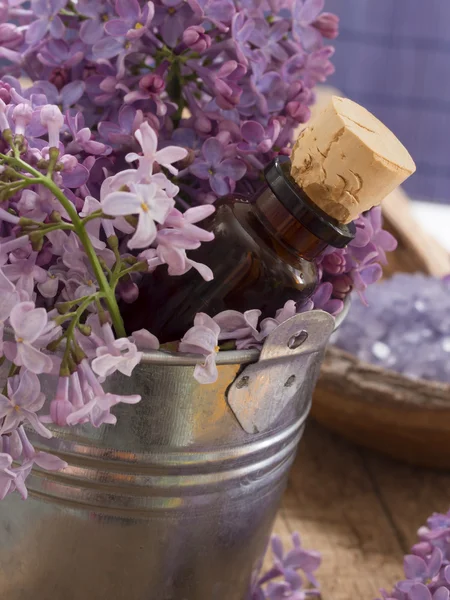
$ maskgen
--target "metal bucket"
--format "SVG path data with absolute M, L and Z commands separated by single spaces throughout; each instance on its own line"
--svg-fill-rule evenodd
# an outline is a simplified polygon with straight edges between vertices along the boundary
M 23 503 L 15 493 L 0 504 L 0 599 L 19 600 L 246 600 L 251 579 L 262 557 L 302 432 L 325 347 L 334 326 L 334 319 L 319 310 L 289 318 L 268 337 L 260 356 L 256 351 L 220 352 L 217 357 L 220 378 L 212 385 L 199 385 L 192 376 L 198 358 L 154 352 L 146 354 L 131 378 L 116 376 L 107 385 L 117 393 L 141 393 L 141 403 L 117 407 L 118 424 L 97 429 L 84 425 L 66 432 L 55 427 L 53 440 L 32 440 L 39 449 L 55 452 L 69 463 L 69 467 L 59 474 L 36 470 L 29 478 L 30 499 Z

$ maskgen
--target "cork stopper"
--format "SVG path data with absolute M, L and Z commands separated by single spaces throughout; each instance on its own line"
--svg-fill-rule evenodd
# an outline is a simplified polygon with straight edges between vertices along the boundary
M 416 168 L 414 162 L 406 149 L 391 131 L 363 107 L 350 100 L 333 96 L 330 103 L 307 128 L 303 130 L 294 146 L 291 156 L 291 176 L 313 202 L 326 213 L 341 223 L 349 223 L 363 212 L 378 204 L 413 173 Z

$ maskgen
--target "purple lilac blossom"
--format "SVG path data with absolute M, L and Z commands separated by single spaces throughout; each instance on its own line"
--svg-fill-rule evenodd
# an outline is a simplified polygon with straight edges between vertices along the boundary
M 321 557 L 318 552 L 305 550 L 302 546 L 298 532 L 291 536 L 293 548 L 285 553 L 281 539 L 275 535 L 271 537 L 271 551 L 274 562 L 272 567 L 262 574 L 256 573 L 250 590 L 249 600 L 281 600 L 285 598 L 293 600 L 306 600 L 306 598 L 320 595 L 319 585 L 315 577 L 315 571 L 320 567 Z M 305 586 L 304 578 L 307 582 Z
M 354 301 L 347 317 L 335 335 L 334 343 L 339 347 L 356 355 L 360 360 L 399 372 L 408 377 L 450 382 L 450 320 L 448 316 L 450 308 L 450 281 L 431 277 L 420 274 L 395 274 L 392 278 L 371 287 L 365 291 L 368 307 Z M 416 351 L 420 345 L 421 352 Z
M 120 403 L 134 404 L 140 400 L 139 395 L 123 396 L 104 391 L 102 381 L 116 371 L 129 377 L 143 354 L 137 347 L 157 349 L 160 345 L 151 332 L 142 330 L 127 338 L 114 331 L 101 295 L 102 286 L 83 241 L 74 229 L 73 221 L 85 229 L 92 253 L 106 276 L 123 271 L 124 286 L 130 277 L 128 271 L 142 272 L 150 268 L 147 260 L 132 256 L 126 249 L 136 247 L 164 255 L 171 264 L 170 251 L 177 252 L 186 270 L 194 266 L 210 279 L 213 275 L 207 267 L 190 261 L 186 253 L 213 237 L 196 224 L 214 211 L 211 205 L 193 207 L 182 213 L 174 207 L 179 188 L 168 179 L 161 167 L 176 174 L 174 163 L 186 157 L 186 148 L 167 145 L 158 149 L 158 139 L 141 113 L 130 106 L 120 110 L 119 131 L 127 134 L 130 150 L 142 150 L 143 154 L 121 154 L 124 166 L 126 157 L 139 163 L 138 168 L 113 170 L 113 164 L 101 156 L 107 148 L 84 123 L 81 113 L 61 112 L 59 107 L 48 102 L 41 83 L 24 91 L 15 79 L 3 84 L 3 99 L 0 104 L 1 124 L 6 151 L 9 143 L 20 154 L 22 162 L 18 163 L 11 153 L 2 154 L 2 161 L 11 161 L 17 178 L 2 177 L 5 168 L 0 169 L 0 191 L 8 190 L 6 201 L 0 210 L 0 292 L 1 358 L 12 362 L 5 390 L 0 396 L 0 497 L 16 491 L 26 498 L 26 480 L 34 465 L 48 469 L 64 469 L 65 463 L 57 458 L 34 450 L 23 430 L 24 423 L 41 437 L 52 437 L 44 422 L 65 427 L 87 422 L 96 427 L 117 422 L 111 408 Z M 40 393 L 39 374 L 57 375 L 60 371 L 55 395 L 46 409 L 44 395 Z M 65 174 L 68 164 L 72 172 L 86 172 L 86 177 L 67 178 Z M 15 181 L 28 182 L 27 174 L 32 183 L 17 190 Z M 13 333 L 3 340 L 4 326 L 8 326 Z M 20 440 L 21 452 L 14 450 L 12 441 Z M 125 219 L 116 205 L 126 205 Z M 97 162 L 96 181 L 90 180 Z M 98 199 L 90 195 L 90 189 L 98 191 Z M 114 138 L 116 146 L 124 140 Z M 52 352 L 61 345 L 60 354 Z M 20 463 L 13 467 L 12 459 Z
M 405 579 L 398 582 L 390 593 L 385 590 L 381 590 L 382 600 L 450 600 L 450 567 L 449 563 L 450 551 L 450 511 L 446 514 L 434 513 L 428 520 L 426 525 L 418 530 L 419 540 L 412 548 L 411 554 L 404 556 L 404 567 Z
M 201 146 L 210 138 L 215 138 L 228 122 L 235 123 L 237 133 L 246 121 L 258 123 L 267 133 L 263 138 L 259 129 L 247 130 L 226 144 L 224 161 L 241 161 L 249 178 L 242 177 L 242 166 L 225 175 L 218 188 L 216 178 L 198 178 L 192 169 L 185 171 L 180 182 L 187 187 L 190 204 L 210 194 L 221 195 L 225 185 L 247 192 L 260 168 L 289 146 L 296 127 L 308 117 L 315 82 L 324 80 L 333 68 L 330 62 L 332 50 L 323 40 L 337 36 L 338 18 L 323 11 L 324 0 L 283 0 L 279 2 L 233 0 L 163 0 L 101 1 L 94 3 L 82 0 L 73 5 L 65 0 L 33 1 L 20 29 L 6 22 L 13 21 L 13 7 L 6 4 L 3 20 L 3 53 L 6 64 L 0 68 L 0 74 L 17 74 L 20 65 L 35 84 L 24 93 L 27 100 L 36 92 L 47 96 L 47 103 L 82 111 L 85 121 L 93 130 L 92 141 L 108 144 L 113 142 L 101 122 L 117 123 L 119 109 L 126 103 L 143 112 L 146 120 L 151 118 L 162 147 L 171 143 L 175 131 L 191 125 L 191 115 L 202 114 L 203 119 L 194 119 L 190 147 L 201 162 Z M 120 139 L 121 149 L 134 151 L 132 138 Z M 291 70 L 283 65 L 296 64 Z M 204 126 L 204 119 L 208 119 L 208 130 Z
M 93 427 L 115 423 L 114 405 L 139 402 L 139 396 L 124 397 L 104 391 L 103 380 L 114 372 L 130 375 L 145 348 L 158 349 L 158 340 L 147 330 L 125 336 L 115 293 L 130 303 L 137 297 L 139 276 L 167 264 L 169 275 L 181 275 L 194 267 L 207 282 L 214 276 L 209 266 L 190 260 L 190 251 L 213 239 L 200 225 L 213 212 L 215 199 L 229 191 L 248 194 L 259 186 L 259 171 L 279 153 L 288 154 L 296 128 L 308 118 L 316 83 L 331 74 L 333 49 L 323 43 L 337 34 L 337 18 L 322 12 L 322 2 L 315 0 L 188 0 L 101 0 L 97 1 L 32 0 L 22 12 L 20 0 L 0 3 L 0 129 L 2 136 L 0 151 L 0 333 L 8 326 L 13 336 L 0 341 L 0 359 L 10 362 L 10 374 L 0 408 L 0 498 L 15 491 L 26 497 L 26 479 L 34 465 L 51 470 L 66 466 L 55 457 L 35 451 L 24 430 L 23 423 L 45 437 L 51 432 L 42 423 L 55 423 L 63 427 L 89 422 Z M 237 347 L 260 347 L 265 336 L 284 319 L 313 305 L 296 306 L 292 300 L 272 318 L 259 323 L 258 311 L 217 316 L 221 324 L 201 313 L 180 343 L 180 351 L 191 351 L 203 356 L 194 374 L 201 381 L 213 381 L 217 373 L 215 358 L 219 340 L 235 339 Z M 358 245 L 329 257 L 320 266 L 324 281 L 313 301 L 335 313 L 353 285 L 360 291 L 378 275 L 377 262 L 392 245 L 382 233 L 380 222 L 361 219 Z M 44 407 L 36 379 L 43 374 L 58 378 L 54 397 Z M 295 594 L 300 591 L 298 578 L 292 576 L 288 582 Z M 31 82 L 22 87 L 19 77 Z
M 215 362 L 215 357 L 219 349 L 218 342 L 218 338 L 220 331 L 219 325 L 210 317 L 204 313 L 198 313 L 195 318 L 194 325 L 184 336 L 179 344 L 179 351 L 185 353 L 199 354 L 204 356 L 204 361 L 196 365 L 194 372 L 194 377 L 201 383 L 212 383 L 216 381 L 218 374 Z

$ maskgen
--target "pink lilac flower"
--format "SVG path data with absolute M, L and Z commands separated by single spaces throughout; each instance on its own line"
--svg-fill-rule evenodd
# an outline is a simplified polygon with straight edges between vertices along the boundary
M 33 114 L 33 110 L 30 104 L 26 103 L 19 103 L 13 110 L 12 115 L 12 119 L 15 124 L 15 131 L 16 135 L 24 135 L 26 128 L 31 122 Z
M 324 254 L 320 264 L 324 272 L 333 275 L 339 275 L 345 272 L 346 268 L 346 250 L 344 249 L 339 251 L 329 247 L 329 251 Z
M 118 371 L 127 376 L 131 376 L 133 370 L 140 361 L 143 353 L 139 352 L 135 344 L 126 338 L 115 339 L 110 323 L 105 323 L 102 327 L 103 338 L 107 344 L 97 348 L 96 353 L 96 357 L 92 362 L 92 369 L 100 377 L 105 378 L 115 372 Z
M 187 353 L 200 354 L 205 358 L 204 362 L 196 365 L 194 371 L 194 378 L 201 383 L 213 383 L 217 380 L 218 372 L 215 362 L 216 355 L 219 349 L 218 344 L 218 338 L 220 331 L 219 325 L 210 317 L 204 313 L 198 313 L 194 320 L 194 325 L 183 337 L 179 344 L 179 351 Z
M 72 269 L 68 270 L 65 275 L 65 282 L 64 295 L 70 300 L 77 298 L 81 298 L 95 294 L 98 289 L 98 284 L 93 274 L 89 269 L 85 268 L 83 271 Z
M 169 249 L 164 245 L 160 243 L 156 251 L 159 264 L 168 264 L 168 274 L 175 276 L 182 275 L 189 271 L 192 267 L 199 272 L 199 273 L 205 281 L 211 281 L 214 276 L 212 270 L 207 265 L 194 261 L 187 256 L 185 250 L 179 248 L 173 247 Z M 150 258 L 150 263 L 152 262 L 152 258 Z
M 70 231 L 69 235 L 65 235 L 64 232 L 51 232 L 48 236 L 53 245 L 55 255 L 62 256 L 62 260 L 65 267 L 72 269 L 81 273 L 85 273 L 86 269 L 86 257 L 79 240 L 75 233 Z
M 102 227 L 107 238 L 115 235 L 115 229 L 124 233 L 133 233 L 134 230 L 132 226 L 127 223 L 124 218 L 119 217 L 115 219 L 94 219 L 86 224 L 86 229 L 94 245 L 98 248 L 99 242 L 105 247 L 104 243 L 100 242 L 101 233 L 100 232 L 100 227 Z M 91 196 L 86 196 L 83 207 L 83 210 L 79 213 L 81 217 L 86 217 L 97 211 L 102 209 L 102 202 L 97 200 Z M 100 198 L 102 199 L 106 197 L 111 189 L 111 181 L 105 180 L 101 187 Z
M 136 331 L 132 333 L 131 339 L 136 346 L 140 349 L 147 350 L 155 350 L 159 349 L 159 342 L 157 338 L 152 333 L 145 329 L 141 329 Z
M 68 376 L 64 376 L 59 378 L 54 399 L 50 402 L 50 418 L 42 417 L 40 421 L 54 423 L 62 427 L 67 425 L 67 417 L 75 410 L 72 404 L 69 400 L 69 386 L 70 380 Z
M 147 122 L 144 122 L 134 134 L 142 149 L 143 157 L 135 153 L 129 153 L 125 158 L 129 162 L 139 161 L 138 176 L 145 178 L 150 177 L 153 171 L 153 166 L 155 162 L 168 169 L 172 174 L 176 175 L 178 171 L 172 164 L 183 159 L 188 155 L 185 149 L 174 146 L 170 146 L 157 150 L 158 140 L 154 131 Z
M 50 147 L 59 148 L 59 142 L 60 132 L 64 123 L 64 118 L 58 107 L 54 105 L 45 105 L 40 112 L 40 118 L 42 125 L 48 128 L 49 144 Z
M 44 469 L 52 471 L 60 470 L 66 467 L 67 463 L 56 456 L 48 453 L 35 450 L 28 439 L 23 426 L 20 426 L 17 431 L 11 434 L 11 439 L 16 439 L 20 448 L 20 452 L 16 453 L 15 458 L 22 458 L 22 464 L 10 470 L 15 477 L 9 481 L 9 488 L 6 489 L 5 493 L 11 493 L 16 490 L 24 500 L 28 497 L 28 491 L 26 487 L 26 480 L 35 464 Z M 1 488 L 2 476 L 0 472 L 0 490 Z
M 36 186 L 36 191 L 29 189 L 24 189 L 17 204 L 17 208 L 19 209 L 21 216 L 29 218 L 38 221 L 44 221 L 53 210 L 57 210 L 58 207 L 52 194 L 47 189 L 40 186 Z M 50 232 L 54 234 L 59 232 Z
M 25 460 L 24 463 L 36 463 L 40 468 L 51 471 L 58 471 L 68 467 L 67 463 L 55 455 L 42 451 L 36 451 L 30 442 L 23 426 L 20 426 L 17 431 L 17 436 L 20 440 L 22 451 L 22 455 Z
M 206 282 L 213 279 L 213 272 L 208 266 L 192 260 L 186 255 L 186 250 L 196 249 L 200 247 L 201 243 L 212 241 L 214 237 L 212 233 L 199 227 L 195 223 L 202 221 L 213 213 L 215 209 L 210 205 L 189 208 L 183 213 L 174 208 L 168 214 L 163 224 L 158 230 L 155 241 L 157 248 L 144 251 L 139 258 L 146 260 L 150 271 L 160 264 L 167 264 L 169 274 L 175 276 L 185 274 L 192 268 L 196 269 Z
M 44 283 L 47 279 L 48 276 L 46 270 L 36 265 L 37 253 L 33 252 L 25 259 L 17 259 L 11 258 L 11 264 L 3 265 L 3 272 L 9 280 L 15 283 L 17 292 L 21 294 L 22 299 L 31 300 L 33 297 L 33 293 L 35 282 L 40 283 Z
M 48 438 L 52 437 L 51 432 L 43 426 L 36 414 L 42 407 L 45 401 L 45 397 L 40 390 L 40 383 L 36 374 L 26 369 L 18 375 L 8 378 L 7 388 L 8 396 L 0 395 L 0 419 L 4 419 L 0 429 L 0 435 L 10 433 L 16 429 L 23 422 L 29 424 L 37 433 L 43 437 Z
M 157 231 L 156 240 L 157 247 L 155 255 L 147 257 L 154 263 L 157 256 L 161 264 L 167 264 L 169 268 L 169 273 L 175 275 L 181 275 L 195 267 L 206 281 L 213 279 L 213 274 L 210 268 L 197 262 L 190 260 L 186 254 L 186 250 L 199 248 L 201 243 L 211 241 L 215 238 L 213 234 L 193 224 L 203 220 L 214 212 L 214 207 L 209 205 L 190 208 L 183 213 L 176 209 L 172 209 L 165 220 L 163 226 Z M 142 257 L 147 260 L 146 256 Z
M 19 366 L 23 366 L 33 373 L 39 374 L 49 372 L 52 370 L 53 363 L 51 357 L 41 352 L 35 345 L 36 342 L 46 329 L 48 320 L 47 311 L 43 308 L 35 308 L 34 302 L 29 301 L 19 303 L 11 310 L 10 319 L 10 323 L 14 331 L 15 337 L 15 342 L 4 342 L 4 351 L 7 358 Z
M 169 236 L 172 236 L 172 243 L 186 249 L 195 249 L 200 247 L 201 243 L 211 241 L 215 238 L 213 233 L 194 224 L 205 220 L 215 212 L 214 206 L 208 205 L 189 208 L 183 213 L 176 209 L 172 209 L 167 216 L 164 223 L 164 228 L 159 230 L 157 238 L 159 243 L 159 236 L 164 235 L 166 241 Z
M 108 215 L 117 216 L 124 216 L 132 214 L 137 214 L 139 219 L 134 235 L 128 242 L 129 249 L 138 248 L 146 248 L 153 242 L 156 237 L 157 231 L 155 223 L 164 223 L 165 219 L 174 205 L 174 201 L 171 199 L 154 184 L 137 184 L 131 183 L 129 192 L 113 192 L 106 197 L 102 204 L 103 212 Z
M 117 418 L 109 411 L 112 407 L 120 403 L 134 404 L 138 403 L 142 398 L 138 395 L 122 396 L 104 391 L 101 385 L 93 372 L 86 359 L 81 362 L 79 373 L 81 385 L 85 400 L 85 404 L 80 408 L 67 416 L 67 425 L 74 425 L 88 421 L 95 427 L 99 427 L 103 424 L 116 424 Z
M 223 311 L 214 317 L 214 321 L 219 325 L 220 329 L 219 340 L 235 340 L 237 350 L 252 348 L 260 349 L 261 345 L 262 336 L 258 330 L 258 322 L 262 311 L 253 309 L 242 313 L 232 310 Z

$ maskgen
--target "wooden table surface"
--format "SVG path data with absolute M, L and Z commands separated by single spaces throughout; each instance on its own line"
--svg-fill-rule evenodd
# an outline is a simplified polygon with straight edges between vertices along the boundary
M 378 597 L 380 587 L 391 589 L 392 584 L 402 577 L 402 558 L 416 540 L 416 531 L 432 512 L 446 512 L 450 507 L 450 474 L 411 467 L 394 461 L 353 445 L 310 421 L 305 432 L 275 526 L 275 531 L 288 546 L 291 532 L 299 531 L 305 548 L 321 551 L 323 561 L 318 573 L 323 600 L 372 600 Z

